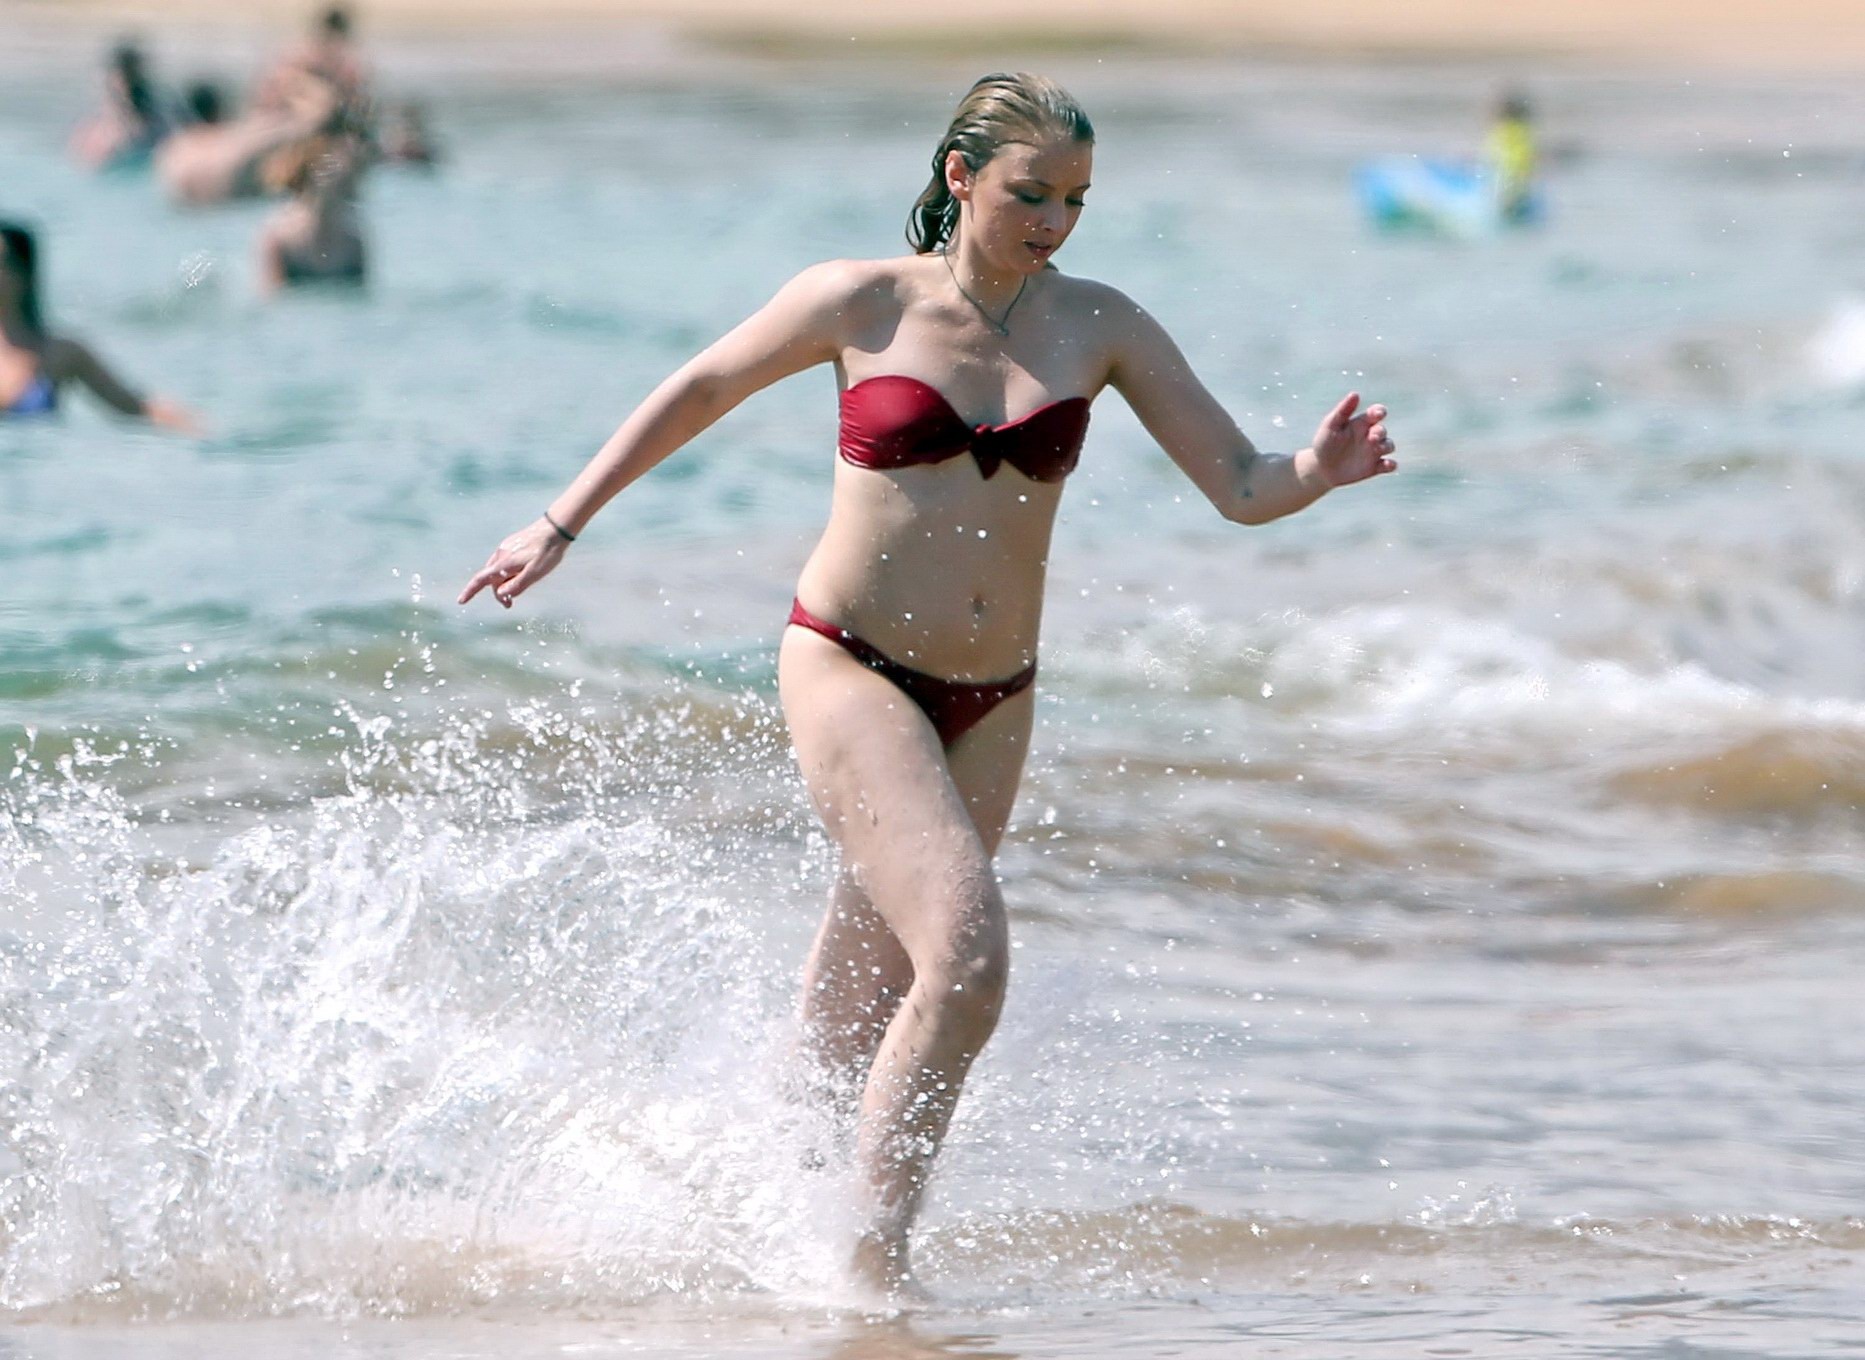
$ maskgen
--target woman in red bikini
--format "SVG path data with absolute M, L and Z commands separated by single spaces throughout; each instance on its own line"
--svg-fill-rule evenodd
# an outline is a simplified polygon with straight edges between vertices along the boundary
M 781 700 L 812 800 L 840 851 L 841 867 L 804 976 L 802 1029 L 823 1086 L 855 1118 L 857 1158 L 870 1201 L 853 1263 L 858 1280 L 891 1293 L 908 1287 L 908 1233 L 967 1070 L 996 1026 L 1009 960 L 1006 912 L 992 868 L 1028 751 L 1044 573 L 1062 484 L 1078 458 L 1093 398 L 1111 386 L 1220 514 L 1239 523 L 1261 523 L 1301 510 L 1330 490 L 1395 470 L 1384 410 L 1348 393 L 1322 421 L 1312 445 L 1291 455 L 1260 454 L 1198 380 L 1161 326 L 1115 288 L 1059 273 L 1050 262 L 1076 224 L 1090 180 L 1093 129 L 1077 103 L 1053 81 L 1023 74 L 986 76 L 966 95 L 932 160 L 933 178 L 910 217 L 911 255 L 879 261 L 835 261 L 804 270 L 761 310 L 660 384 L 538 520 L 505 540 L 460 594 L 462 604 L 487 587 L 505 607 L 551 571 L 604 503 L 756 391 L 802 369 L 831 362 L 841 383 L 839 457 L 828 526 L 803 571 L 779 658 Z

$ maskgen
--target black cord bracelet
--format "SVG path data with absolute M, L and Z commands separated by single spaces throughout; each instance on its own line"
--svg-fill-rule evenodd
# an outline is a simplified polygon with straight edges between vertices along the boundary
M 572 543 L 576 542 L 576 535 L 570 532 L 554 520 L 546 509 L 543 513 L 543 517 L 550 526 L 566 541 Z

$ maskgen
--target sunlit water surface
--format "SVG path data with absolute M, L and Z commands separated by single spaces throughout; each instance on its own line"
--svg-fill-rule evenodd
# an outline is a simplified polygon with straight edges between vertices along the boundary
M 255 300 L 250 244 L 263 207 L 180 213 L 137 176 L 86 177 L 60 159 L 91 50 L 38 32 L 0 79 L 0 207 L 44 228 L 55 320 L 213 422 L 204 444 L 125 429 L 88 410 L 0 428 L 0 1306 L 0 1355 L 480 1356 L 1844 1355 L 1865 1339 L 1865 829 L 1865 284 L 1857 85 L 1543 73 L 1532 82 L 1557 159 L 1544 231 L 1478 240 L 1380 239 L 1355 217 L 1348 176 L 1365 155 L 1467 148 L 1490 90 L 1490 71 L 1051 60 L 1100 127 L 1092 205 L 1062 261 L 1145 302 L 1260 444 L 1291 448 L 1349 385 L 1391 405 L 1405 474 L 1259 531 L 1220 522 L 1110 395 L 1102 398 L 1055 546 L 1036 749 L 1002 865 L 1017 945 L 1010 1009 L 967 1094 L 927 1215 L 919 1258 L 937 1303 L 909 1317 L 863 1318 L 838 1284 L 845 1170 L 779 1088 L 795 979 L 832 863 L 792 769 L 774 696 L 774 643 L 833 470 L 833 382 L 823 370 L 762 394 L 616 504 L 518 613 L 454 609 L 450 597 L 501 534 L 529 519 L 657 378 L 816 258 L 889 252 L 970 62 L 708 63 L 541 45 L 385 51 L 384 80 L 430 98 L 445 167 L 375 176 L 366 193 L 377 275 L 366 295 Z M 157 59 L 175 75 L 249 59 L 238 43 L 157 35 Z

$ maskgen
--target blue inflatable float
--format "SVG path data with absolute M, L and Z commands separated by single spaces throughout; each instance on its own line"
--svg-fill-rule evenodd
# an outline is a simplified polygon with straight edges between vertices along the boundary
M 1416 230 L 1461 236 L 1478 235 L 1539 221 L 1542 215 L 1540 196 L 1533 191 L 1511 203 L 1504 202 L 1496 178 L 1470 163 L 1412 157 L 1389 157 L 1362 164 L 1355 170 L 1355 185 L 1363 210 L 1374 225 L 1385 230 Z

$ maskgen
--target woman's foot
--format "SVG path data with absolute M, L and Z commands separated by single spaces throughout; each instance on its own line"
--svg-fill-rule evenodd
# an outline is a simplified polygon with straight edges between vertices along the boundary
M 896 1238 L 870 1232 L 858 1239 L 850 1265 L 851 1274 L 858 1289 L 893 1307 L 924 1305 L 932 1302 L 932 1296 L 912 1276 L 908 1265 L 907 1244 L 904 1235 Z

